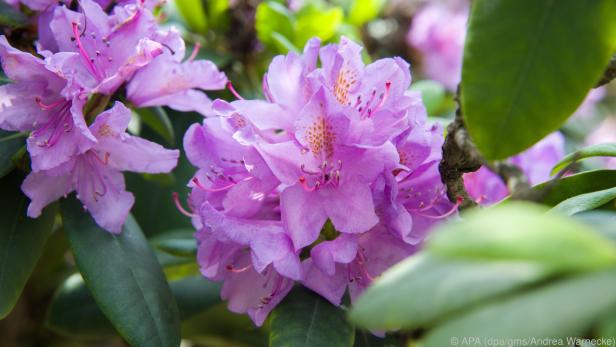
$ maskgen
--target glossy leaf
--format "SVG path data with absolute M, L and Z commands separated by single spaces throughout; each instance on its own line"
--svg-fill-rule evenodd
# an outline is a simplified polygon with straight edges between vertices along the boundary
M 294 41 L 295 46 L 299 47 L 303 47 L 308 40 L 313 37 L 319 37 L 322 41 L 326 41 L 332 38 L 341 24 L 344 16 L 342 8 L 336 7 L 328 9 L 321 9 L 314 5 L 305 7 L 297 16 L 297 20 L 295 24 Z
M 401 262 L 385 272 L 358 300 L 351 311 L 351 319 L 362 327 L 374 330 L 395 330 L 401 328 L 427 328 L 455 313 L 487 299 L 510 292 L 543 279 L 550 274 L 549 270 L 537 263 L 517 261 L 448 260 L 424 253 Z
M 533 187 L 532 190 L 539 195 L 539 202 L 546 205 L 554 206 L 565 200 L 575 196 L 587 193 L 613 188 L 616 181 L 616 170 L 595 170 L 584 172 L 561 178 L 555 181 L 550 181 Z
M 85 282 L 102 311 L 122 337 L 133 346 L 170 346 L 177 347 L 180 341 L 180 321 L 178 308 L 162 270 L 153 252 L 132 216 L 129 217 L 120 234 L 114 235 L 98 227 L 90 215 L 84 211 L 76 197 L 72 196 L 61 203 L 61 208 L 64 224 L 76 262 Z
M 468 130 L 477 147 L 487 159 L 503 159 L 522 151 L 560 127 L 582 102 L 588 92 L 599 80 L 616 49 L 616 1 L 610 0 L 548 0 L 544 1 L 526 0 L 479 0 L 473 1 L 465 47 L 462 77 L 462 108 Z
M 355 331 L 352 325 L 346 320 L 345 312 L 330 303 L 318 295 L 302 287 L 296 287 L 271 314 L 270 347 L 306 347 L 313 346 L 352 347 L 354 342 Z
M 573 217 L 591 226 L 595 230 L 601 233 L 608 238 L 616 242 L 616 212 L 598 210 L 592 211 L 584 212 L 574 215 Z
M 18 133 L 13 133 L 0 130 L 0 178 L 6 175 L 14 166 L 13 159 L 14 154 L 22 147 L 25 145 L 25 140 L 28 134 Z
M 81 276 L 77 273 L 70 276 L 58 289 L 48 309 L 45 322 L 48 328 L 56 332 L 67 336 L 85 338 L 95 338 L 112 336 L 116 334 L 109 321 L 98 307 Z M 170 288 L 178 304 L 182 320 L 187 319 L 211 307 L 220 302 L 219 295 L 220 284 L 208 281 L 199 275 L 185 278 L 177 281 L 170 281 Z
M 140 117 L 141 121 L 150 127 L 166 141 L 170 144 L 174 144 L 174 130 L 168 115 L 162 107 L 154 107 L 150 108 L 143 108 L 136 111 Z
M 452 337 L 473 336 L 484 342 L 488 339 L 503 339 L 560 338 L 586 336 L 597 320 L 616 305 L 616 292 L 612 289 L 616 287 L 616 270 L 609 270 L 575 277 L 553 282 L 544 286 L 484 305 L 470 312 L 463 312 L 457 317 L 439 326 L 428 333 L 422 345 L 426 347 L 439 347 L 451 345 Z M 540 345 L 530 343 L 526 345 Z
M 150 241 L 154 247 L 173 255 L 189 257 L 193 257 L 196 255 L 197 245 L 193 229 L 182 229 L 180 230 L 174 230 L 157 235 Z
M 384 0 L 357 0 L 351 2 L 351 6 L 349 10 L 348 20 L 352 25 L 360 26 L 373 19 L 377 17 L 383 6 L 385 2 Z
M 191 29 L 197 32 L 204 33 L 207 28 L 207 20 L 205 11 L 201 0 L 175 0 L 174 3 L 178 9 L 182 17 L 186 22 Z
M 600 156 L 605 156 L 616 157 L 616 143 L 602 143 L 583 148 L 567 155 L 561 160 L 556 164 L 552 170 L 552 174 L 555 174 L 566 167 L 573 162 L 588 158 Z
M 427 113 L 430 115 L 435 115 L 445 100 L 446 92 L 444 87 L 439 83 L 435 81 L 429 80 L 423 80 L 412 83 L 410 90 L 421 92 L 422 100 L 426 108 Z
M 591 210 L 599 207 L 615 199 L 616 199 L 616 187 L 614 188 L 578 195 L 563 201 L 554 207 L 552 211 L 569 215 Z
M 272 36 L 273 33 L 277 33 L 287 38 L 292 38 L 294 31 L 293 27 L 294 23 L 294 18 L 287 8 L 281 4 L 271 1 L 259 3 L 256 11 L 255 20 L 255 26 L 259 40 L 265 44 L 270 45 L 274 43 Z
M 466 213 L 464 220 L 447 223 L 431 234 L 425 247 L 428 251 L 447 257 L 466 259 L 501 260 L 515 260 L 535 262 L 545 267 L 564 272 L 594 270 L 616 265 L 616 244 L 607 239 L 587 226 L 568 217 L 556 214 L 546 214 L 544 208 L 539 205 L 519 203 L 509 203 L 484 210 Z
M 20 186 L 24 176 L 14 173 L 0 180 L 0 310 L 0 319 L 6 317 L 11 311 L 19 298 L 24 287 L 42 253 L 46 241 L 51 234 L 57 209 L 55 204 L 47 207 L 39 218 L 33 219 L 26 217 L 27 207 L 30 201 L 21 193 Z

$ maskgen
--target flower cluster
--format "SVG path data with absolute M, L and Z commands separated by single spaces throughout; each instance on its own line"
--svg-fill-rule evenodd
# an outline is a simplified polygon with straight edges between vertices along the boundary
M 134 201 L 133 195 L 125 191 L 123 170 L 150 173 L 168 172 L 175 167 L 179 154 L 178 150 L 168 150 L 154 143 L 130 135 L 125 132 L 132 113 L 121 103 L 117 101 L 110 110 L 100 113 L 112 98 L 126 100 L 135 107 L 166 106 L 184 111 L 197 111 L 206 115 L 211 112 L 211 102 L 201 90 L 222 89 L 226 83 L 226 77 L 210 61 L 194 61 L 196 51 L 184 62 L 185 44 L 176 29 L 160 30 L 148 6 L 141 1 L 135 3 L 126 1 L 107 12 L 94 0 L 80 0 L 74 10 L 56 1 L 23 1 L 27 4 L 40 4 L 32 9 L 45 11 L 39 15 L 39 41 L 37 45 L 38 56 L 12 48 L 4 36 L 0 36 L 0 57 L 3 70 L 13 83 L 0 87 L 0 128 L 10 131 L 29 132 L 27 147 L 31 160 L 32 171 L 21 188 L 31 200 L 27 216 L 38 217 L 45 206 L 74 190 L 78 197 L 100 226 L 111 232 L 119 232 Z
M 223 282 L 222 295 L 233 312 L 247 312 L 257 325 L 261 325 L 268 314 L 285 296 L 296 281 L 320 294 L 337 306 L 348 289 L 352 301 L 384 270 L 414 251 L 431 225 L 455 212 L 457 207 L 446 199 L 437 168 L 441 157 L 442 128 L 428 125 L 420 95 L 407 91 L 411 81 L 409 65 L 400 58 L 381 59 L 366 66 L 362 61 L 360 46 L 344 38 L 339 43 L 323 46 L 315 39 L 308 42 L 302 55 L 292 53 L 274 58 L 263 80 L 264 100 L 244 100 L 239 94 L 236 102 L 215 100 L 212 107 L 216 115 L 190 127 L 184 138 L 184 147 L 189 160 L 199 169 L 189 184 L 192 190 L 188 201 L 191 211 L 184 211 L 198 230 L 198 260 L 204 277 Z
M 531 185 L 535 185 L 547 181 L 554 166 L 565 154 L 564 136 L 560 132 L 556 132 L 549 135 L 525 151 L 508 159 L 510 163 L 515 165 L 520 168 L 525 175 Z M 491 171 L 487 167 L 483 166 L 477 171 L 463 175 L 465 188 L 471 197 L 481 204 L 488 205 L 499 202 L 510 194 L 509 190 L 500 177 Z

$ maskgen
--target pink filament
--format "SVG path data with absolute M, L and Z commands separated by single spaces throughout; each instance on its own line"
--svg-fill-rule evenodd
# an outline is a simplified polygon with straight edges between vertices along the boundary
M 179 196 L 177 192 L 173 192 L 172 195 L 173 199 L 177 209 L 179 210 L 179 212 L 188 217 L 195 217 L 195 214 L 187 211 L 188 210 L 184 209 L 179 200 Z
M 227 86 L 229 90 L 236 98 L 240 100 L 244 100 L 244 99 L 234 88 L 231 82 L 232 81 L 228 81 L 227 84 Z
M 35 100 L 35 101 L 39 107 L 43 110 L 49 110 L 54 108 L 63 102 L 66 101 L 62 99 L 57 101 L 50 104 L 44 104 L 41 99 L 40 97 L 36 97 Z
M 230 264 L 226 266 L 226 268 L 229 272 L 236 273 L 240 273 L 245 271 L 251 268 L 252 266 L 252 264 L 250 264 L 244 267 L 237 269 L 231 264 Z
M 232 183 L 228 185 L 222 187 L 216 188 L 208 188 L 201 184 L 201 183 L 196 176 L 192 180 L 195 185 L 202 190 L 208 192 L 221 192 L 227 190 L 231 188 L 240 182 L 248 181 L 252 179 L 254 177 L 248 177 L 243 179 L 236 183 Z
M 463 201 L 464 200 L 462 197 L 458 197 L 456 202 L 452 208 L 444 214 L 436 216 L 417 213 L 417 214 L 426 218 L 435 219 L 442 219 L 447 217 L 455 213 Z
M 201 44 L 198 42 L 196 42 L 194 46 L 194 48 L 191 54 L 187 60 L 188 62 L 192 62 L 196 57 L 201 47 Z
M 84 58 L 86 61 L 87 66 L 89 71 L 99 80 L 103 79 L 102 78 L 99 72 L 96 67 L 93 63 L 87 52 L 86 52 L 80 39 L 80 34 L 79 32 L 77 23 L 73 22 L 72 24 L 73 34 L 74 34 L 76 43 L 81 54 Z

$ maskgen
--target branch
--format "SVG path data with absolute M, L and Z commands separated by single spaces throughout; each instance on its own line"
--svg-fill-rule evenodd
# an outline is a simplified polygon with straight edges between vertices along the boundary
M 594 88 L 599 87 L 608 83 L 614 79 L 616 78 L 616 56 L 613 56 L 611 60 L 603 75 L 600 80 Z
M 439 165 L 439 170 L 441 178 L 447 189 L 447 194 L 450 201 L 454 202 L 459 198 L 463 199 L 459 209 L 463 209 L 476 206 L 477 204 L 467 193 L 464 186 L 463 175 L 465 173 L 477 171 L 481 166 L 483 161 L 474 145 L 470 140 L 464 125 L 460 104 L 458 106 L 454 121 L 447 127 L 448 132 L 443 147 L 442 159 Z

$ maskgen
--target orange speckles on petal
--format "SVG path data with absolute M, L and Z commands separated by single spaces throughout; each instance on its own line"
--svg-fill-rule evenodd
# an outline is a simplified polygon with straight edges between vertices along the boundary
M 116 132 L 107 124 L 103 124 L 99 129 L 97 133 L 97 137 L 111 137 L 116 136 Z
M 331 158 L 333 154 L 336 135 L 330 123 L 322 116 L 316 118 L 314 123 L 307 128 L 305 139 L 311 152 L 315 155 L 324 154 L 326 158 Z
M 357 73 L 354 71 L 347 68 L 342 68 L 339 73 L 337 77 L 336 81 L 334 85 L 334 94 L 336 98 L 339 103 L 345 105 L 349 104 L 349 92 L 357 83 Z

